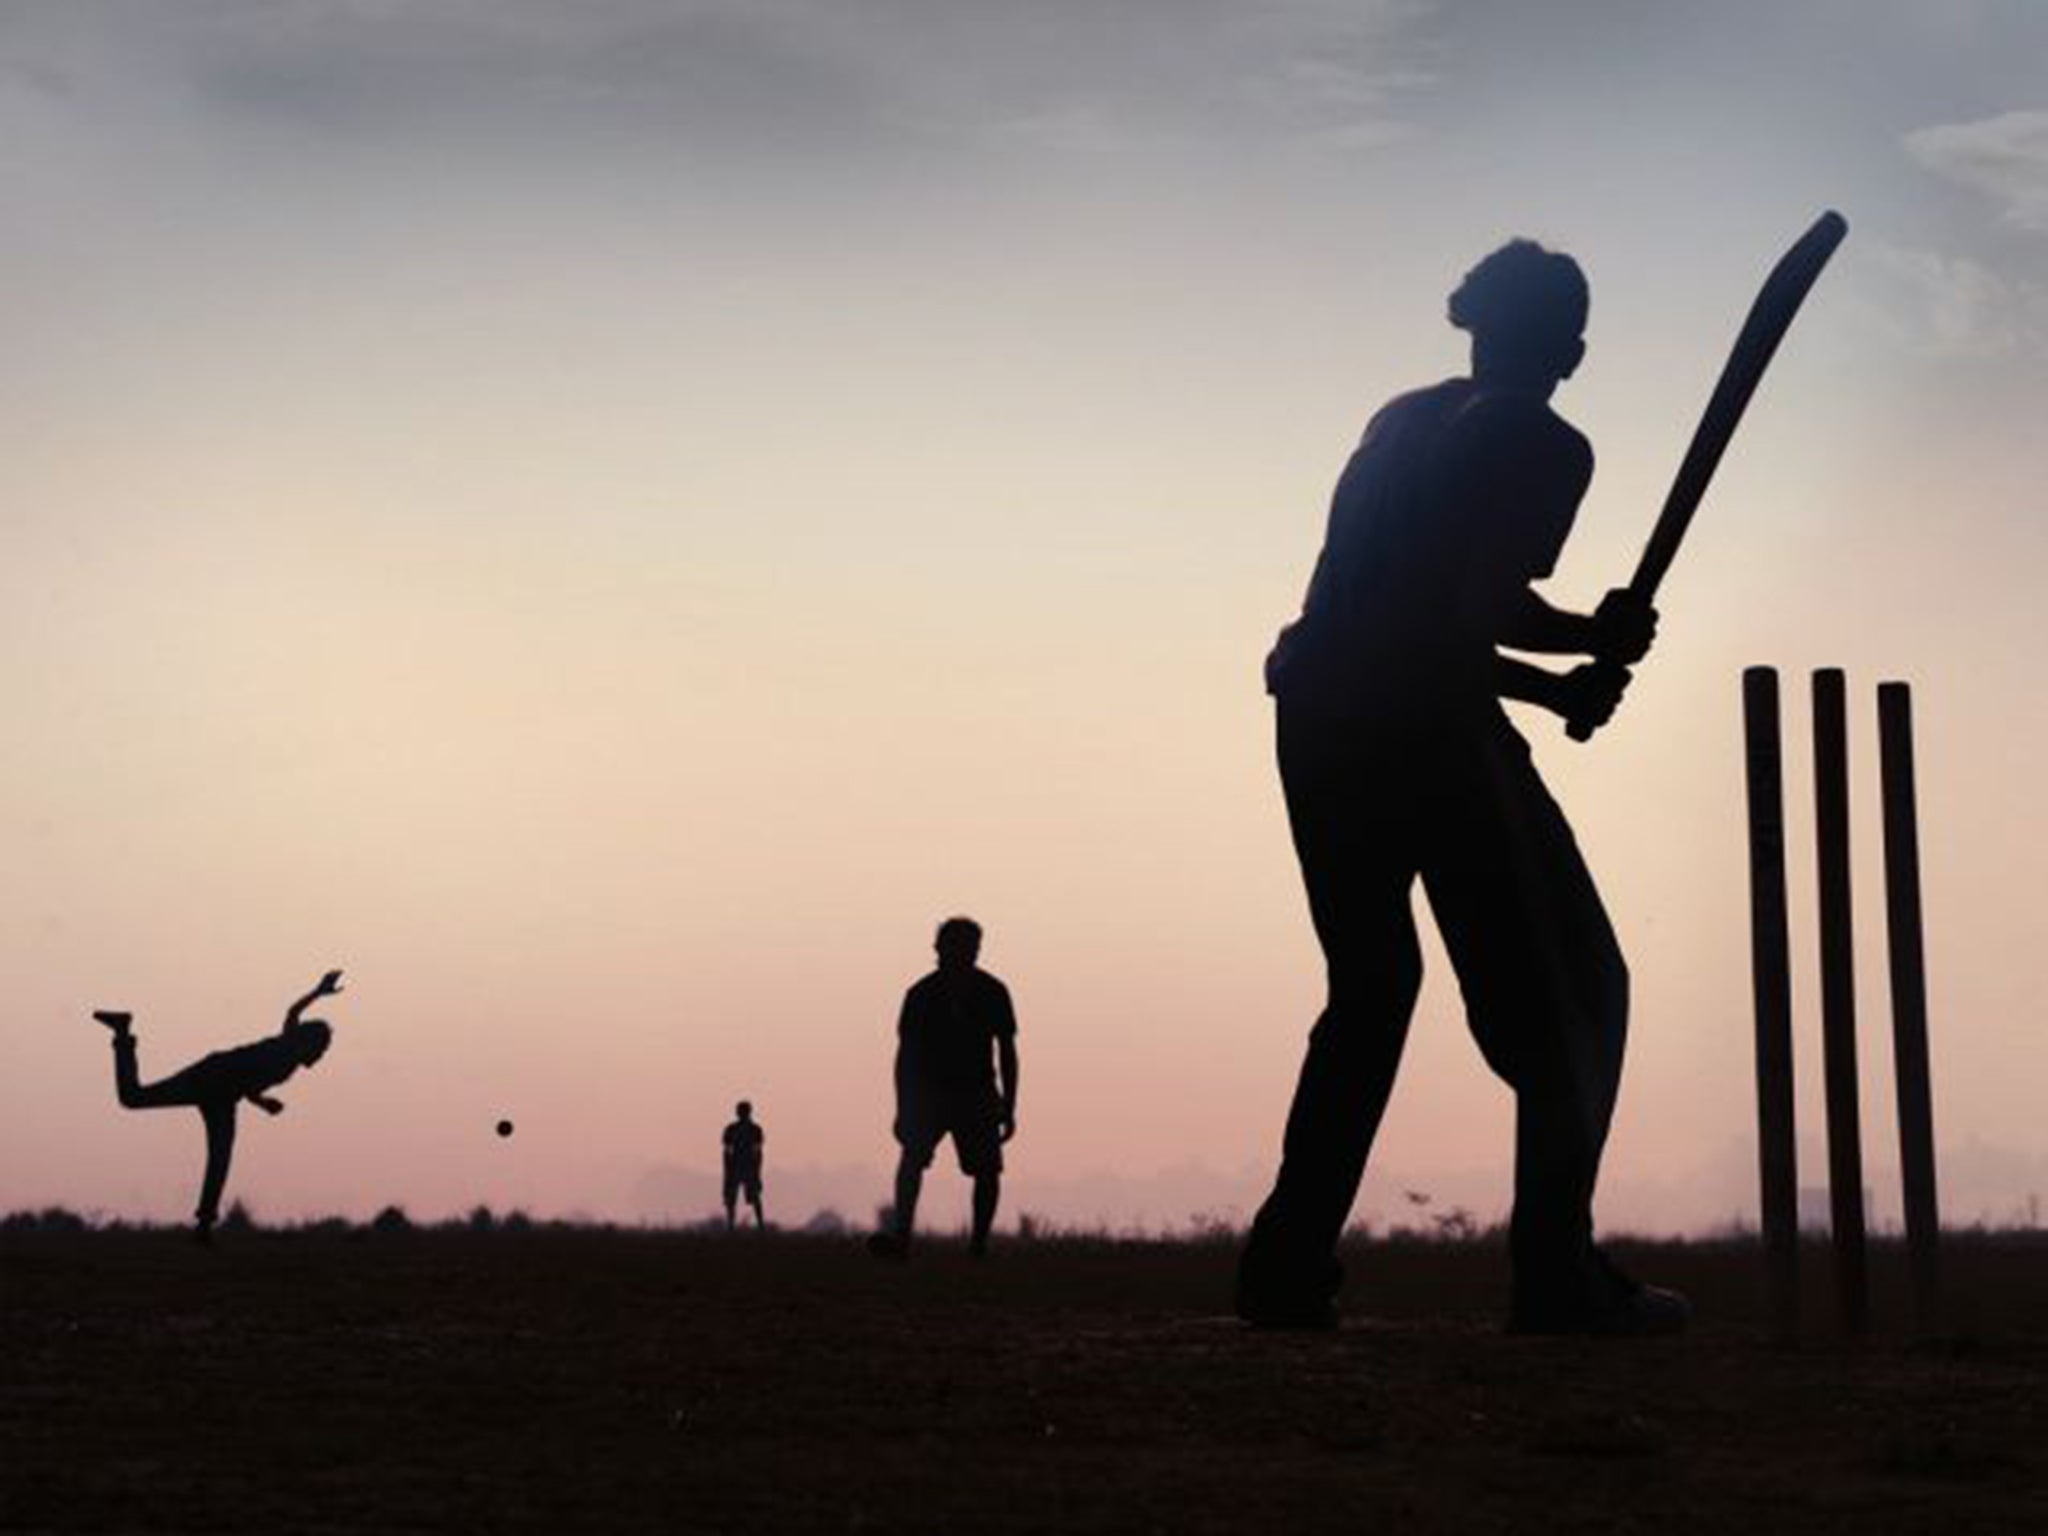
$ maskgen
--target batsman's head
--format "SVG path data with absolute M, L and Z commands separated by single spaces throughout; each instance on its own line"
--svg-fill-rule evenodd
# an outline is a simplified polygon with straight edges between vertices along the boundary
M 1549 384 L 1569 377 L 1583 357 L 1589 298 L 1588 283 L 1576 260 L 1526 239 L 1514 239 L 1489 255 L 1468 272 L 1448 301 L 1450 323 L 1472 335 L 1475 371 L 1514 375 Z

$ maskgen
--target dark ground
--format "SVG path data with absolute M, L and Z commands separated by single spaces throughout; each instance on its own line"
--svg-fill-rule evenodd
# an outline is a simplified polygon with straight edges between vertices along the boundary
M 1772 1348 L 1760 1335 L 1755 1252 L 1737 1243 L 1623 1251 L 1634 1268 L 1692 1291 L 1705 1316 L 1685 1339 L 1629 1344 L 1510 1340 L 1497 1333 L 1502 1255 L 1492 1244 L 1394 1244 L 1351 1256 L 1354 1319 L 1334 1337 L 1253 1336 L 1222 1317 L 1231 1252 L 1224 1244 L 1010 1243 L 984 1266 L 941 1244 L 904 1270 L 880 1267 L 848 1239 L 546 1231 L 236 1234 L 204 1252 L 167 1233 L 0 1233 L 0 1529 L 19 1530 L 1302 1531 L 1759 1531 L 2048 1531 L 2048 1242 L 2023 1236 L 1955 1241 L 1945 1256 L 1960 1326 L 1948 1340 Z M 1876 1255 L 1879 1318 L 1899 1318 L 1898 1253 Z M 1826 1265 L 1817 1249 L 1805 1257 L 1818 1320 Z

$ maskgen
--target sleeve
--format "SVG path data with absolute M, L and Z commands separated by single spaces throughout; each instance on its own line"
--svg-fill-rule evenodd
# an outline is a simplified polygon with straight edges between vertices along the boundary
M 1587 440 L 1542 404 L 1496 397 L 1475 404 L 1449 429 L 1438 451 L 1449 505 L 1456 509 L 1459 534 L 1505 583 L 1521 585 L 1549 576 L 1555 567 L 1593 472 L 1593 453 Z
M 1007 986 L 1000 982 L 994 982 L 992 1020 L 994 1034 L 999 1038 L 1014 1038 L 1017 1033 L 1017 1025 L 1013 1003 Z
M 1516 540 L 1520 561 L 1532 581 L 1548 577 L 1555 568 L 1593 474 L 1594 460 L 1590 442 L 1568 427 L 1550 437 L 1542 453 L 1544 461 L 1533 482 L 1534 493 L 1521 519 L 1521 537 Z

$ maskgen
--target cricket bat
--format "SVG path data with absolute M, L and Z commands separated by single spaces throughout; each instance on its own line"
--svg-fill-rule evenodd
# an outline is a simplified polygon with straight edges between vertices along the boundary
M 1823 213 L 1774 266 L 1754 301 L 1698 425 L 1627 589 L 1648 606 L 1674 559 L 1720 461 L 1766 369 L 1814 283 L 1847 233 L 1847 221 L 1833 210 Z M 1597 727 L 1581 719 L 1567 724 L 1568 735 L 1575 741 L 1587 741 Z

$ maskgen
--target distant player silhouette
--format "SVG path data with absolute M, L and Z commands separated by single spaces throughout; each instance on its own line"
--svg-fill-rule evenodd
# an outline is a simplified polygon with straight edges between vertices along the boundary
M 170 1076 L 146 1085 L 140 1082 L 132 1013 L 107 1010 L 95 1011 L 93 1018 L 111 1030 L 117 1098 L 125 1109 L 189 1107 L 199 1111 L 206 1131 L 207 1158 L 196 1217 L 195 1236 L 207 1242 L 216 1223 L 234 1149 L 238 1106 L 244 1099 L 274 1116 L 283 1112 L 285 1105 L 268 1093 L 303 1067 L 312 1067 L 327 1053 L 333 1032 L 325 1021 L 303 1017 L 314 1002 L 342 992 L 342 972 L 330 970 L 312 990 L 289 1006 L 279 1033 L 257 1042 L 210 1054 Z
M 972 1253 L 985 1255 L 1000 1198 L 1004 1145 L 1015 1134 L 1018 1073 L 1015 1014 L 1007 987 L 977 965 L 983 931 L 972 919 L 955 916 L 941 923 L 936 936 L 937 968 L 910 987 L 900 1012 L 895 1070 L 896 1113 L 893 1132 L 900 1148 L 892 1226 L 869 1239 L 872 1251 L 887 1258 L 907 1255 L 924 1174 L 940 1142 L 950 1136 L 961 1171 L 973 1180 Z
M 1593 1245 L 1591 1201 L 1619 1082 L 1628 1010 L 1628 975 L 1616 938 L 1569 828 L 1498 701 L 1527 700 L 1568 719 L 1606 720 L 1654 634 L 1655 614 L 1619 590 L 1589 616 L 1556 610 L 1530 588 L 1553 569 L 1594 467 L 1590 445 L 1547 404 L 1581 360 L 1589 290 L 1571 258 L 1518 239 L 1481 261 L 1449 299 L 1450 322 L 1471 334 L 1471 374 L 1397 397 L 1373 417 L 1334 491 L 1326 535 L 1299 618 L 1284 630 L 1267 663 L 1284 796 L 1314 926 L 1327 962 L 1328 1003 L 1313 1030 L 1287 1122 L 1281 1166 L 1240 1258 L 1236 1304 L 1244 1319 L 1265 1326 L 1328 1326 L 1342 1276 L 1334 1256 L 1394 1080 L 1423 973 L 1410 891 L 1419 878 L 1456 971 L 1471 1027 L 1488 1065 L 1515 1090 L 1517 1106 L 1511 1329 L 1531 1333 L 1653 1333 L 1683 1326 L 1684 1298 L 1626 1278 Z M 1499 654 L 1502 649 L 1594 658 L 1562 674 Z
M 752 1208 L 757 1228 L 765 1225 L 762 1196 L 762 1176 L 765 1135 L 763 1129 L 753 1118 L 753 1107 L 749 1101 L 740 1101 L 735 1107 L 735 1118 L 722 1132 L 723 1200 L 729 1231 L 737 1225 L 737 1206 L 742 1195 Z

